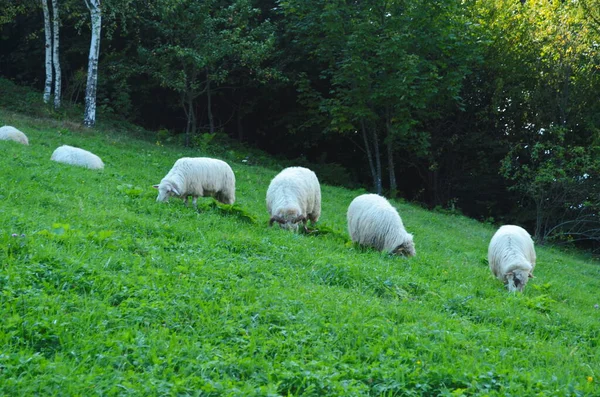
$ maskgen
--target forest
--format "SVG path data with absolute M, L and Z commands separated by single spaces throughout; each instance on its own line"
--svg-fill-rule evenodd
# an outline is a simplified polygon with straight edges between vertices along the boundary
M 204 0 L 0 0 L 0 77 L 37 90 L 59 118 L 64 108 L 80 107 L 82 123 L 93 128 L 96 116 L 117 118 L 143 126 L 164 141 L 189 146 L 227 137 L 301 164 L 312 164 L 325 183 L 354 187 L 363 186 L 370 191 L 495 223 L 516 223 L 530 230 L 539 243 L 553 242 L 595 249 L 600 247 L 600 183 L 600 0 L 484 0 L 462 1 L 430 0 Z

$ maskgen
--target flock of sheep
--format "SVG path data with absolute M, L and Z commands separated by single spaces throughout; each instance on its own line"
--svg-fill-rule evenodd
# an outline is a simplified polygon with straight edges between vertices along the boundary
M 353 242 L 392 254 L 411 256 L 416 254 L 413 235 L 407 232 L 397 211 L 384 197 L 374 194 L 363 194 L 353 199 L 347 210 L 348 232 Z M 284 229 L 297 231 L 301 223 L 305 229 L 309 220 L 316 224 L 321 214 L 321 191 L 318 179 L 314 172 L 304 167 L 287 167 L 273 178 L 267 190 L 266 199 L 267 210 L 270 216 L 269 226 L 276 222 Z M 187 205 L 188 196 L 192 196 L 194 207 L 199 197 L 211 196 L 223 203 L 232 205 L 235 201 L 235 176 L 230 166 L 224 161 L 205 157 L 193 158 L 179 158 L 164 178 L 154 188 L 158 189 L 157 201 L 166 202 L 172 196 L 182 198 Z M 536 254 L 531 236 L 520 226 L 504 225 L 495 233 L 488 247 L 488 260 L 490 269 L 494 275 L 506 285 L 509 291 L 522 291 L 533 274 L 536 260 Z M 102 159 L 90 152 L 79 148 L 63 145 L 54 151 L 50 160 L 95 169 L 105 168 Z M 0 140 L 11 140 L 28 145 L 28 140 L 25 134 L 11 126 L 0 127 Z

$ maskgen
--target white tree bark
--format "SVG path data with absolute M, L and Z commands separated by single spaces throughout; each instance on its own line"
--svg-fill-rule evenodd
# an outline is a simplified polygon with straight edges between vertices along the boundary
M 100 43 L 101 25 L 101 15 L 100 0 L 84 0 L 86 5 L 90 12 L 92 28 L 91 29 L 91 41 L 88 62 L 88 70 L 85 103 L 84 125 L 91 127 L 95 126 L 96 116 L 96 95 L 98 71 L 98 63 Z
M 52 57 L 54 69 L 54 105 L 55 109 L 60 108 L 61 104 L 61 69 L 59 59 L 59 23 L 60 25 L 59 13 L 58 0 L 52 0 L 53 22 L 53 50 Z
M 52 64 L 52 33 L 50 21 L 49 11 L 48 7 L 47 0 L 41 0 L 44 18 L 45 42 L 45 68 L 46 76 L 44 92 L 43 99 L 45 103 L 49 103 L 51 94 L 52 86 L 53 75 Z

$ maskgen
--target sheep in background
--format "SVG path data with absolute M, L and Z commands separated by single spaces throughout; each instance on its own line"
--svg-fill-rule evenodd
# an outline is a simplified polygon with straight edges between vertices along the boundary
M 188 196 L 193 196 L 193 206 L 196 207 L 198 197 L 212 196 L 217 200 L 226 204 L 233 204 L 235 201 L 235 176 L 231 168 L 226 162 L 217 159 L 201 157 L 195 158 L 184 157 L 177 160 L 171 169 L 158 185 L 152 185 L 159 190 L 157 201 L 162 202 L 167 202 L 170 196 L 177 196 L 183 199 L 185 204 L 187 205 Z
M 529 278 L 533 278 L 533 272 L 536 261 L 536 255 L 533 242 L 528 232 L 519 226 L 509 225 L 504 225 L 494 234 L 489 245 L 488 252 L 488 260 L 490 269 L 495 276 L 505 284 L 510 292 L 518 291 L 522 292 Z
M 86 150 L 68 145 L 62 145 L 55 150 L 51 156 L 51 160 L 62 163 L 79 166 L 91 169 L 104 169 L 104 164 L 98 156 Z
M 284 229 L 297 231 L 300 221 L 306 228 L 307 221 L 317 222 L 321 213 L 321 193 L 319 181 L 315 173 L 307 168 L 301 167 L 287 167 L 272 179 L 268 188 L 266 196 L 266 201 L 267 209 L 270 215 L 269 226 L 276 222 Z
M 25 145 L 29 145 L 28 139 L 26 135 L 22 132 L 14 127 L 10 126 L 4 126 L 0 128 L 0 140 L 11 140 Z
M 402 220 L 397 211 L 385 198 L 376 194 L 364 194 L 355 198 L 348 207 L 347 215 L 348 229 L 352 241 L 364 246 L 369 246 L 381 251 L 409 256 L 414 256 L 416 253 L 412 234 L 407 233 L 404 227 Z

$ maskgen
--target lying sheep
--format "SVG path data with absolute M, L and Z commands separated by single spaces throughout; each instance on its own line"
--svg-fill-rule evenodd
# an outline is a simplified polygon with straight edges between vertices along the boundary
M 188 196 L 193 196 L 193 206 L 196 207 L 198 197 L 212 196 L 217 200 L 226 204 L 233 204 L 235 201 L 235 176 L 231 168 L 226 162 L 217 159 L 201 157 L 197 158 L 186 158 L 179 158 L 168 173 L 161 181 L 159 185 L 153 185 L 153 187 L 159 190 L 157 201 L 162 202 L 167 202 L 170 196 L 177 196 L 183 199 L 185 204 L 187 205 Z
M 505 284 L 510 292 L 518 291 L 522 292 L 529 278 L 533 278 L 533 270 L 535 266 L 536 259 L 536 255 L 533 242 L 528 232 L 519 226 L 509 225 L 504 225 L 494 235 L 491 240 L 488 250 L 488 260 L 490 269 L 495 276 Z
M 28 139 L 26 135 L 22 132 L 14 127 L 10 126 L 4 126 L 0 128 L 0 140 L 11 140 L 25 145 L 29 145 Z
M 307 168 L 301 167 L 288 167 L 282 171 L 272 179 L 268 188 L 266 198 L 267 209 L 270 215 L 269 226 L 276 222 L 283 228 L 289 230 L 297 231 L 299 222 L 303 222 L 305 229 L 308 220 L 314 223 L 318 221 L 321 213 L 321 193 L 319 181 L 315 173 Z
M 376 194 L 364 194 L 355 198 L 348 207 L 347 215 L 348 229 L 352 241 L 361 245 L 369 246 L 381 251 L 409 256 L 414 256 L 416 253 L 412 234 L 407 233 L 404 227 L 402 220 L 397 211 L 385 198 Z
M 55 150 L 51 156 L 51 160 L 62 163 L 79 166 L 91 169 L 104 169 L 104 164 L 98 156 L 86 150 L 68 145 L 62 145 Z

